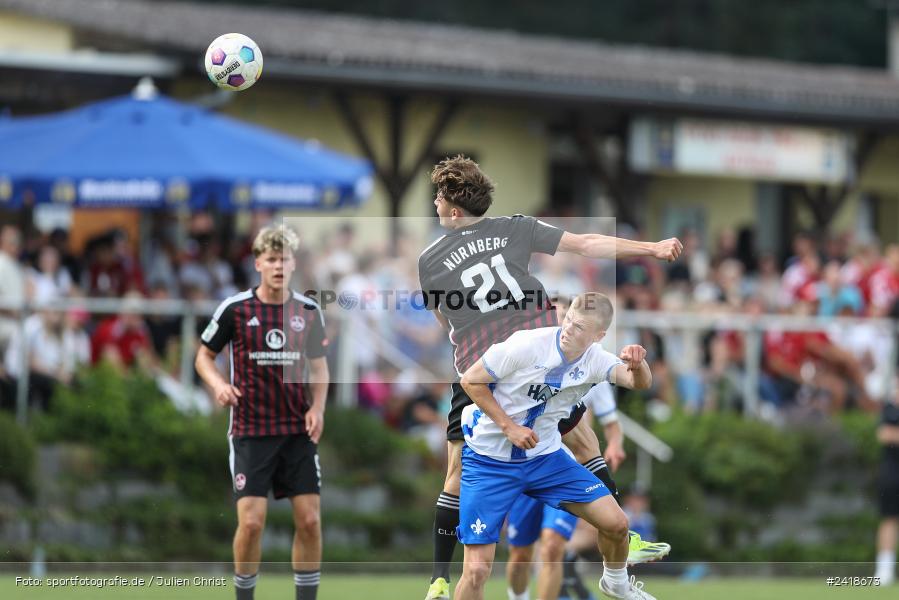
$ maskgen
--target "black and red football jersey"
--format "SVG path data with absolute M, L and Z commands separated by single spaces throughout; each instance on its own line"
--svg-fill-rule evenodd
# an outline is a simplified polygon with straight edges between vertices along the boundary
M 229 435 L 234 437 L 284 435 L 305 433 L 305 414 L 312 401 L 305 385 L 306 360 L 325 356 L 328 343 L 321 308 L 312 300 L 294 291 L 284 304 L 263 303 L 256 294 L 256 289 L 250 289 L 227 299 L 220 304 L 201 337 L 202 343 L 218 354 L 228 345 L 231 370 L 231 383 L 241 391 L 237 406 L 232 407 Z
M 452 230 L 427 247 L 419 258 L 419 278 L 426 305 L 433 310 L 439 310 L 450 324 L 450 339 L 454 347 L 456 371 L 461 374 L 493 344 L 503 341 L 516 331 L 556 325 L 557 319 L 551 300 L 543 286 L 527 269 L 532 253 L 555 254 L 564 231 L 531 217 L 516 215 L 511 217 L 486 217 L 467 227 Z

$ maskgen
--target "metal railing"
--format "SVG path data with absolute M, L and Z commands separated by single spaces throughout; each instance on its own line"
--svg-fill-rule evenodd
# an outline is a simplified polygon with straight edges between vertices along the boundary
M 192 342 L 196 338 L 197 320 L 200 316 L 212 315 L 218 303 L 210 301 L 196 303 L 184 300 L 157 300 L 130 298 L 65 298 L 42 303 L 14 303 L 0 299 L 0 310 L 13 311 L 18 319 L 18 334 L 20 342 L 18 346 L 20 371 L 17 381 L 16 396 L 16 420 L 23 425 L 27 422 L 28 404 L 28 391 L 30 380 L 29 358 L 30 352 L 28 337 L 25 330 L 27 318 L 38 311 L 62 311 L 79 310 L 94 314 L 131 314 L 173 316 L 182 317 L 180 336 L 182 349 L 179 371 L 180 382 L 183 390 L 191 389 L 194 356 L 186 350 L 192 347 Z
M 893 394 L 896 371 L 897 347 L 896 339 L 899 334 L 899 321 L 888 319 L 837 317 L 811 317 L 779 315 L 762 315 L 698 313 L 672 313 L 652 311 L 622 311 L 616 315 L 617 328 L 649 329 L 653 331 L 686 332 L 695 335 L 710 331 L 729 331 L 744 333 L 744 363 L 745 373 L 742 389 L 744 415 L 753 416 L 759 415 L 759 386 L 761 371 L 763 334 L 768 331 L 830 332 L 834 327 L 847 328 L 860 326 L 873 327 L 891 336 L 887 366 L 883 374 L 882 388 L 889 395 Z
M 736 331 L 745 334 L 744 373 L 742 392 L 744 411 L 747 416 L 758 416 L 762 337 L 765 331 L 829 331 L 835 326 L 848 327 L 860 325 L 873 326 L 892 335 L 884 390 L 892 390 L 895 376 L 897 322 L 889 319 L 826 318 L 765 315 L 758 316 L 698 313 L 671 313 L 648 311 L 622 311 L 616 315 L 616 328 L 650 329 L 657 332 L 682 333 L 698 336 L 707 331 Z M 194 372 L 192 348 L 195 342 L 198 319 L 212 314 L 218 304 L 212 301 L 194 302 L 183 300 L 164 300 L 108 298 L 72 298 L 37 304 L 32 303 L 18 304 L 0 300 L 0 310 L 17 312 L 21 342 L 18 346 L 21 369 L 17 383 L 16 412 L 18 423 L 25 424 L 28 418 L 29 356 L 28 340 L 25 334 L 25 319 L 39 310 L 80 310 L 95 314 L 122 314 L 127 313 L 181 317 L 181 351 L 179 376 L 182 390 L 191 390 Z M 346 318 L 346 313 L 341 311 L 327 317 L 341 316 L 341 335 L 353 343 L 341 343 L 335 373 L 336 397 L 339 405 L 349 407 L 356 404 L 354 348 L 361 346 L 400 369 L 414 367 L 429 377 L 436 377 L 387 340 L 379 338 L 377 343 L 371 343 L 377 335 L 362 319 Z M 647 486 L 651 479 L 651 459 L 667 462 L 671 458 L 672 450 L 655 436 L 625 415 L 621 415 L 623 431 L 638 447 L 638 481 Z

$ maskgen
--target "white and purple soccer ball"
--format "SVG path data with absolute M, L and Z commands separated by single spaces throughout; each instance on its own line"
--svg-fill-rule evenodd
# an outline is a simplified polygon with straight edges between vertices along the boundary
M 209 46 L 205 55 L 205 67 L 210 80 L 220 88 L 232 91 L 240 91 L 251 87 L 261 76 L 263 64 L 262 54 L 258 46 L 251 38 L 239 33 L 226 33 L 215 39 Z

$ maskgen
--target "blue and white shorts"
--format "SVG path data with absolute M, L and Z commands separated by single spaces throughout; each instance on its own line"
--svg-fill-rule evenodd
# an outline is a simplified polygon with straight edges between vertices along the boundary
M 562 503 L 589 503 L 609 494 L 609 490 L 588 470 L 562 450 L 520 462 L 505 462 L 477 454 L 466 446 L 462 453 L 462 470 L 460 500 L 460 523 L 457 529 L 457 537 L 464 544 L 484 544 L 497 543 L 506 517 L 518 497 L 524 494 L 552 508 L 562 510 Z

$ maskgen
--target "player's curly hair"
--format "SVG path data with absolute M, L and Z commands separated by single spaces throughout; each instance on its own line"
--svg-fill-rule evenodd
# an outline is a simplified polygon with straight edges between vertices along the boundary
M 612 321 L 614 313 L 614 309 L 611 300 L 604 294 L 597 292 L 585 292 L 574 297 L 570 306 L 569 310 L 574 311 L 582 315 L 595 319 L 598 323 L 603 331 L 607 331 Z
M 257 258 L 268 251 L 279 252 L 283 252 L 289 249 L 290 253 L 295 253 L 299 246 L 299 238 L 296 232 L 282 224 L 283 225 L 265 227 L 259 232 L 254 241 L 252 247 L 253 255 Z
M 470 215 L 480 217 L 487 211 L 492 203 L 492 194 L 494 190 L 494 184 L 480 169 L 478 163 L 460 154 L 452 158 L 447 158 L 437 164 L 431 172 L 431 180 L 437 187 L 437 193 L 442 196 L 444 200 L 460 208 Z

